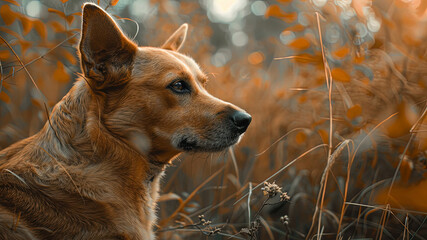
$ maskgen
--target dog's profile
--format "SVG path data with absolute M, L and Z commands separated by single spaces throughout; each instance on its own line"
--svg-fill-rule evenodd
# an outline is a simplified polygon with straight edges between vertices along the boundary
M 153 226 L 156 220 L 155 211 L 160 179 L 166 165 L 179 154 L 186 151 L 220 151 L 238 142 L 250 123 L 251 116 L 236 106 L 213 97 L 203 88 L 206 77 L 192 59 L 177 52 L 185 40 L 188 26 L 184 23 L 160 48 L 150 47 L 139 47 L 127 38 L 114 21 L 104 10 L 93 4 L 84 4 L 82 28 L 79 52 L 83 74 L 64 98 L 54 107 L 49 120 L 40 132 L 16 143 L 0 152 L 0 239 L 154 239 Z

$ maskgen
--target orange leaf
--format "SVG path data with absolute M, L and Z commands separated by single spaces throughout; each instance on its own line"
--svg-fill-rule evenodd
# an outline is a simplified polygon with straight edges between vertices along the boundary
M 39 109 L 44 108 L 42 106 L 44 105 L 40 103 L 40 100 L 33 98 L 31 100 L 32 105 L 38 107 L 36 108 L 41 108 Z
M 75 56 L 68 51 L 64 49 L 63 54 L 64 58 L 67 59 L 69 63 L 73 65 L 76 64 L 76 60 Z
M 301 104 L 307 102 L 307 100 L 308 100 L 306 95 L 304 94 L 299 97 L 298 98 L 298 103 Z
M 290 23 L 295 22 L 293 21 L 297 20 L 298 14 L 295 12 L 291 12 L 293 13 L 289 13 L 285 14 L 284 18 L 283 19 L 285 22 Z
M 266 18 L 273 17 L 279 17 L 279 19 L 282 15 L 280 7 L 277 5 L 272 5 L 268 7 L 264 15 Z
M 6 93 L 5 91 L 1 91 L 0 94 L 0 101 L 3 102 L 8 103 L 10 102 L 10 98 Z
M 9 5 L 4 5 L 0 7 L 0 14 L 3 19 L 4 23 L 8 26 L 12 24 L 16 19 L 18 16 L 18 14 L 16 12 L 12 11 Z
M 333 52 L 333 55 L 337 58 L 343 58 L 349 54 L 350 50 L 347 46 L 345 46 Z
M 275 17 L 283 20 L 284 21 L 289 23 L 295 21 L 297 18 L 297 13 L 293 12 L 291 13 L 287 13 L 281 10 L 281 8 L 277 5 L 272 5 L 268 7 L 264 15 L 267 18 L 271 17 Z
M 0 51 L 0 59 L 3 60 L 7 59 L 10 57 L 10 53 L 9 50 L 4 50 Z
M 361 56 L 354 56 L 354 60 L 353 58 L 354 63 L 359 64 L 361 64 L 364 60 L 365 59 L 363 55 L 359 55 Z
M 289 3 L 293 1 L 291 0 L 277 0 L 277 2 L 284 3 Z
M 279 98 L 284 98 L 286 95 L 286 91 L 283 89 L 279 89 L 276 93 L 276 97 Z
M 45 25 L 42 21 L 38 20 L 36 20 L 32 23 L 34 23 L 34 27 L 37 32 L 43 40 L 46 40 L 47 36 L 47 30 Z
M 74 17 L 75 16 L 71 15 L 66 16 L 65 13 L 62 12 L 58 10 L 52 8 L 48 8 L 48 11 L 52 13 L 54 13 L 61 17 L 62 18 L 67 21 L 68 24 L 71 24 L 73 22 L 74 18 Z
M 18 41 L 21 47 L 22 51 L 22 55 L 25 55 L 26 51 L 32 46 L 32 42 L 31 41 L 27 41 L 23 39 L 21 39 Z
M 362 108 L 360 104 L 355 104 L 355 105 L 348 109 L 347 114 L 346 114 L 349 119 L 351 120 L 361 115 L 362 113 Z
M 297 25 L 294 25 L 285 29 L 284 31 L 288 31 L 299 32 L 304 30 L 305 28 L 304 26 L 300 24 L 295 24 Z
M 111 0 L 111 6 L 115 6 L 119 1 L 120 0 Z
M 427 179 L 423 179 L 422 181 L 414 185 L 407 186 L 406 184 L 396 184 L 392 189 L 390 193 L 391 197 L 388 197 L 388 192 L 389 188 L 383 189 L 376 197 L 376 202 L 380 204 L 389 204 L 393 207 L 401 209 L 403 208 L 409 210 L 413 210 L 423 212 L 427 212 L 427 204 L 426 206 L 427 198 Z
M 74 15 L 67 15 L 69 16 L 65 16 L 67 17 L 65 18 L 69 25 L 70 24 L 74 21 Z
M 18 18 L 20 18 L 23 28 L 23 35 L 27 35 L 31 30 L 33 27 L 33 21 L 27 17 L 25 16 L 21 16 Z
M 61 0 L 62 3 L 65 3 L 69 0 Z
M 66 31 L 66 29 L 60 22 L 56 21 L 52 21 L 49 23 L 55 32 L 62 32 Z
M 53 78 L 57 81 L 62 83 L 66 83 L 68 82 L 70 78 L 68 74 L 65 70 L 65 68 L 62 62 L 60 61 L 57 62 L 57 67 L 53 74 Z
M 409 132 L 415 122 L 417 118 L 417 115 L 413 110 L 407 103 L 403 102 L 399 104 L 398 103 L 397 109 L 399 113 L 394 117 L 384 124 L 385 132 L 388 136 L 392 138 L 396 138 L 409 134 Z
M 19 7 L 21 5 L 19 3 L 14 0 L 4 0 L 2 1 L 8 2 Z
M 320 129 L 317 131 L 321 138 L 323 142 L 324 143 L 328 143 L 329 138 L 328 134 L 325 130 L 321 129 Z
M 298 134 L 296 134 L 295 139 L 296 143 L 298 144 L 302 144 L 306 141 L 307 137 L 307 135 L 303 132 L 298 132 Z
M 8 28 L 0 26 L 0 31 L 4 33 L 7 33 L 13 36 L 18 39 L 21 39 L 21 36 L 17 33 L 13 31 Z
M 48 8 L 48 12 L 54 13 L 65 19 L 65 14 L 62 12 L 58 10 L 52 8 Z
M 333 80 L 341 82 L 350 82 L 351 78 L 349 74 L 344 70 L 340 68 L 335 68 L 331 70 L 331 73 Z
M 3 82 L 3 89 L 6 89 L 10 91 L 11 89 L 11 85 L 4 81 Z
M 313 122 L 315 123 L 310 124 L 310 127 L 313 128 L 317 127 L 321 125 L 327 121 L 327 119 L 325 118 L 321 119 L 318 119 L 320 120 Z
M 305 50 L 310 47 L 310 42 L 306 39 L 302 37 L 294 40 L 287 46 L 289 46 L 294 49 L 297 50 Z

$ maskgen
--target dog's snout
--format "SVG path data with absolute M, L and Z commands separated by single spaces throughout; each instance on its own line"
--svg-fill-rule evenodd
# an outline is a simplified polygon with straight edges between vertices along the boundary
M 251 115 L 248 114 L 248 113 L 240 111 L 236 111 L 231 114 L 231 119 L 233 122 L 239 133 L 244 133 L 248 127 L 252 119 Z

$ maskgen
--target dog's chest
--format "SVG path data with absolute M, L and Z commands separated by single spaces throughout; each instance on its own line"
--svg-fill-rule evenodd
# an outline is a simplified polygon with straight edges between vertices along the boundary
M 137 203 L 131 203 L 130 206 L 123 206 L 125 210 L 122 214 L 119 214 L 116 223 L 118 227 L 119 231 L 125 233 L 126 237 L 130 239 L 148 239 L 146 240 L 154 239 L 153 227 L 157 220 L 156 213 L 156 202 L 158 198 L 159 184 L 160 175 L 147 180 L 143 181 L 143 188 Z

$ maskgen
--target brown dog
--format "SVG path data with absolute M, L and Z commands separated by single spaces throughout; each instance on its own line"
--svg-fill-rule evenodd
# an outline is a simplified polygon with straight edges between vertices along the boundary
M 16 143 L 0 152 L 0 239 L 154 239 L 152 227 L 156 220 L 155 211 L 160 179 L 166 165 L 182 151 L 220 151 L 238 142 L 250 123 L 252 117 L 236 106 L 209 95 L 203 87 L 206 77 L 192 59 L 177 52 L 185 40 L 188 25 L 182 25 L 166 42 L 161 48 L 139 47 L 125 37 L 111 17 L 96 5 L 84 5 L 81 39 L 79 48 L 83 76 L 60 102 L 53 109 L 50 120 L 38 134 Z

